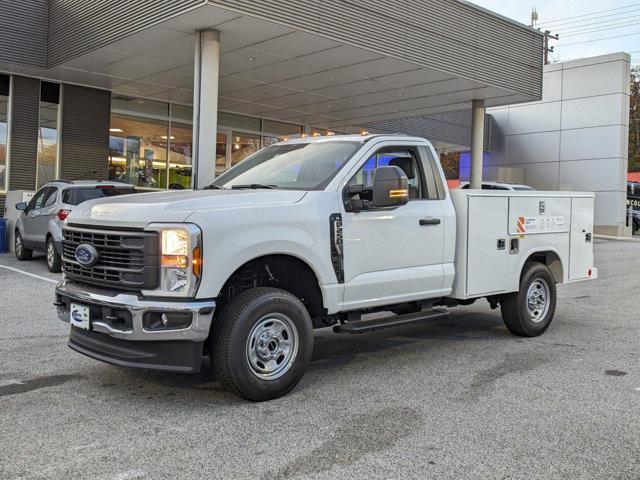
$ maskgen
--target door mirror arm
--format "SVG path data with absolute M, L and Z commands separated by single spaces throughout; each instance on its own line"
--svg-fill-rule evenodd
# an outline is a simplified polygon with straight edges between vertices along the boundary
M 356 213 L 373 207 L 373 202 L 369 200 L 360 198 L 364 195 L 372 196 L 373 188 L 362 184 L 357 184 L 353 185 L 347 185 L 345 190 L 348 197 L 349 197 L 345 202 L 345 207 L 347 211 L 355 212 Z M 357 199 L 352 198 L 357 195 L 361 197 Z

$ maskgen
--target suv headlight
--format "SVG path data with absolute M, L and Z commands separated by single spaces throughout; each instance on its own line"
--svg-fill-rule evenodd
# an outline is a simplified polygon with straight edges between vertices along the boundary
M 159 231 L 160 237 L 160 280 L 158 290 L 142 292 L 147 295 L 170 297 L 194 297 L 197 290 L 202 272 L 202 240 L 201 230 L 194 224 L 150 224 L 145 230 Z

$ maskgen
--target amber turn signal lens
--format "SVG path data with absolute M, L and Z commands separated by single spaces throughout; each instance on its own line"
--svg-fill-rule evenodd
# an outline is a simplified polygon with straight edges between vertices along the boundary
M 201 276 L 202 266 L 201 249 L 200 247 L 196 247 L 193 251 L 193 257 L 192 264 L 193 272 L 196 277 L 200 277 Z
M 408 190 L 402 189 L 398 189 L 396 190 L 390 190 L 389 193 L 389 197 L 392 198 L 399 198 L 408 197 Z
M 187 268 L 188 264 L 188 257 L 180 255 L 162 255 L 161 262 L 162 267 L 167 268 L 178 268 L 182 269 Z

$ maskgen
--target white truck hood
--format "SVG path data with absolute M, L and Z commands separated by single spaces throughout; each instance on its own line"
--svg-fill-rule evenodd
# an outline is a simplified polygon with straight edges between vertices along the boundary
M 293 204 L 299 202 L 307 192 L 284 190 L 211 190 L 165 191 L 117 196 L 106 199 L 88 201 L 74 208 L 68 218 L 68 222 L 87 225 L 111 225 L 134 228 L 141 228 L 152 222 L 173 223 L 184 222 L 195 210 L 214 210 L 260 206 Z

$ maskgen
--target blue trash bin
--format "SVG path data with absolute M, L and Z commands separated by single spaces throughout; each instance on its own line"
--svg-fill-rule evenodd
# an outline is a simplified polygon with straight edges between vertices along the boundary
M 0 218 L 0 254 L 8 252 L 7 238 L 6 223 L 6 219 L 4 218 Z

